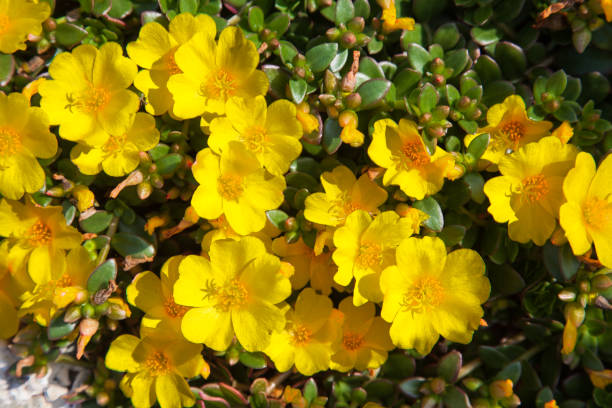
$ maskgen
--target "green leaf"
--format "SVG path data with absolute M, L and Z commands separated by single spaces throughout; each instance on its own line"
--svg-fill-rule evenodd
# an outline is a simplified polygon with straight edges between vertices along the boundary
M 445 23 L 438 28 L 434 34 L 433 38 L 433 42 L 439 44 L 446 50 L 452 49 L 456 45 L 460 39 L 461 35 L 455 23 Z
M 472 38 L 478 45 L 485 46 L 497 42 L 501 39 L 502 35 L 497 28 L 489 28 L 473 27 L 470 32 Z
M 305 55 L 307 61 L 310 67 L 313 72 L 321 72 L 325 70 L 330 64 L 336 55 L 338 48 L 338 43 L 325 43 L 316 46 L 308 50 Z
M 585 27 L 584 29 L 576 31 L 572 33 L 572 41 L 575 48 L 577 52 L 581 54 L 584 52 L 591 41 L 592 37 L 592 33 L 589 29 Z
M 55 36 L 57 43 L 61 45 L 62 47 L 70 49 L 71 48 L 82 41 L 88 34 L 86 30 L 76 25 L 68 23 L 62 23 L 58 24 L 55 32 Z
M 433 58 L 426 49 L 417 44 L 413 43 L 414 44 L 409 44 L 406 50 L 408 55 L 408 60 L 411 66 L 417 71 L 423 73 L 425 67 Z
M 129 256 L 142 258 L 155 256 L 155 247 L 141 237 L 130 233 L 119 232 L 114 234 L 111 240 L 111 245 L 121 256 L 125 257 Z
M 413 30 L 403 30 L 400 39 L 401 47 L 406 52 L 410 45 L 414 43 L 423 46 L 424 44 L 423 37 L 424 39 L 424 30 L 422 24 L 416 23 Z
M 497 62 L 487 55 L 481 55 L 478 59 L 475 64 L 474 69 L 478 74 L 483 83 L 486 83 L 502 79 L 502 75 L 501 70 Z
M 474 162 L 478 160 L 483 155 L 487 148 L 490 140 L 490 133 L 483 133 L 472 140 L 469 145 L 467 151 L 473 158 Z
M 426 83 L 421 90 L 419 94 L 419 109 L 421 110 L 421 114 L 427 112 L 431 112 L 433 108 L 435 108 L 439 100 L 439 96 L 437 91 L 434 86 L 430 83 Z
M 599 72 L 591 72 L 581 77 L 582 79 L 583 91 L 581 95 L 581 101 L 583 98 L 585 102 L 590 99 L 597 103 L 603 101 L 609 93 L 611 88 L 609 80 L 603 75 Z
M 557 119 L 561 121 L 568 121 L 571 123 L 578 121 L 578 117 L 575 110 L 573 109 L 571 104 L 567 101 L 563 101 L 558 109 L 552 115 Z
M 341 70 L 344 66 L 348 58 L 348 49 L 345 49 L 336 55 L 330 64 L 329 69 L 333 72 L 337 72 Z
M 391 86 L 391 82 L 385 79 L 371 79 L 361 84 L 356 91 L 356 92 L 360 94 L 362 101 L 361 105 L 359 106 L 359 110 L 363 110 L 370 109 L 378 105 L 386 96 Z
M 117 265 L 115 259 L 109 259 L 103 263 L 93 270 L 88 279 L 87 284 L 87 291 L 91 294 L 95 294 L 98 290 L 103 289 L 108 287 L 110 281 L 116 279 L 117 273 Z
M 485 365 L 495 369 L 502 369 L 506 365 L 510 363 L 510 359 L 501 352 L 495 348 L 490 346 L 480 346 L 478 350 L 479 356 Z
M 444 223 L 444 219 L 442 211 L 440 206 L 436 200 L 432 197 L 428 197 L 421 200 L 414 202 L 413 207 L 418 209 L 424 212 L 430 216 L 424 223 L 425 226 L 434 231 L 439 232 L 443 229 Z
M 196 14 L 199 7 L 199 0 L 179 0 L 179 9 L 181 13 L 187 12 L 192 14 Z
M 399 383 L 399 388 L 402 393 L 407 396 L 411 398 L 415 399 L 419 398 L 421 394 L 420 389 L 422 385 L 426 382 L 426 379 L 422 377 L 412 377 L 414 378 L 409 378 Z
M 456 386 L 452 386 L 446 390 L 443 396 L 443 400 L 446 407 L 453 408 L 471 408 L 472 406 L 468 397 L 466 393 L 462 390 Z
M 563 70 L 559 70 L 549 77 L 546 83 L 546 90 L 550 93 L 555 96 L 561 96 L 565 90 L 567 85 L 567 76 Z
M 88 233 L 93 233 L 98 234 L 107 229 L 113 217 L 114 216 L 106 211 L 102 210 L 101 211 L 97 211 L 87 218 L 79 220 L 79 224 L 82 230 Z
M 342 143 L 340 136 L 342 129 L 339 125 L 337 120 L 332 118 L 327 118 L 324 124 L 322 143 L 323 149 L 330 155 L 335 153 L 340 147 Z
M 307 400 L 309 404 L 318 396 L 318 389 L 316 383 L 313 378 L 310 378 L 306 383 L 304 386 L 303 393 L 303 397 Z
M 304 99 L 307 89 L 307 84 L 305 80 L 300 78 L 296 80 L 292 79 L 289 82 L 289 86 L 293 101 L 297 104 L 301 103 Z
M 440 239 L 442 239 L 447 247 L 451 247 L 455 245 L 460 244 L 466 234 L 466 230 L 465 226 L 461 225 L 446 225 L 443 229 L 438 235 Z
M 270 83 L 270 95 L 276 98 L 285 98 L 286 87 L 290 79 L 290 78 L 286 71 L 278 66 L 274 65 L 264 65 L 261 67 L 266 75 Z
M 257 6 L 254 6 L 249 9 L 248 18 L 249 27 L 250 27 L 252 31 L 256 32 L 260 32 L 264 27 L 264 14 L 261 8 Z
M 521 47 L 511 42 L 504 41 L 498 43 L 495 48 L 495 58 L 501 67 L 502 71 L 507 78 L 514 79 L 522 77 L 525 73 L 527 66 L 527 61 L 524 53 Z
M 355 16 L 359 16 L 364 18 L 365 20 L 369 17 L 371 9 L 368 0 L 355 0 L 354 4 L 355 12 L 354 11 Z
M 266 359 L 264 354 L 260 352 L 245 352 L 240 353 L 239 357 L 239 361 L 244 365 L 250 368 L 257 369 L 264 369 L 267 365 Z
M 109 16 L 118 19 L 122 19 L 131 13 L 133 9 L 133 5 L 131 0 L 112 0 L 112 6 L 108 13 Z
M 353 4 L 351 0 L 337 0 L 335 14 L 335 21 L 337 25 L 344 24 L 353 18 L 355 14 L 355 9 Z
M 457 379 L 458 374 L 460 369 L 462 365 L 462 356 L 460 352 L 456 351 L 452 351 L 443 357 L 438 364 L 437 371 L 438 376 L 443 378 L 447 383 L 454 383 Z
M 311 192 L 319 190 L 319 182 L 312 176 L 306 173 L 298 172 L 292 172 L 286 175 L 286 181 L 287 185 L 293 187 L 298 188 L 305 188 Z
M 379 78 L 386 78 L 382 69 L 374 59 L 370 57 L 365 57 L 360 60 L 359 67 L 359 72 L 362 73 L 368 77 L 368 79 Z
M 573 254 L 571 247 L 567 244 L 561 247 L 557 247 L 548 242 L 547 242 L 543 248 L 542 253 L 545 267 L 552 276 L 561 281 L 569 281 L 574 277 L 578 270 L 580 263 Z
M 434 1 L 428 0 L 413 0 L 413 13 L 417 21 L 428 21 L 440 13 L 446 8 L 447 2 L 446 0 L 438 0 Z
M 488 269 L 488 274 L 493 290 L 504 295 L 512 295 L 521 292 L 526 286 L 524 279 L 522 277 L 513 267 L 506 263 L 499 265 L 490 265 Z M 502 247 L 500 250 L 504 250 Z
M 518 360 L 514 362 L 509 364 L 502 369 L 494 378 L 494 380 L 501 380 L 510 379 L 515 385 L 520 378 L 522 370 L 521 364 Z
M 12 54 L 0 54 L 0 86 L 4 86 L 8 84 L 12 78 L 14 74 L 15 68 L 15 63 L 14 58 Z
M 169 146 L 165 144 L 159 144 L 150 150 L 148 152 L 151 157 L 152 161 L 156 161 L 168 154 L 170 150 L 170 146 Z
M 460 49 L 458 50 L 454 50 L 447 53 L 444 58 L 445 63 L 446 67 L 453 69 L 452 78 L 462 73 L 470 61 L 468 51 L 465 49 Z
M 268 219 L 274 226 L 282 231 L 285 227 L 284 226 L 285 221 L 290 217 L 283 211 L 281 210 L 269 210 L 265 212 Z
M 47 336 L 49 340 L 58 340 L 66 336 L 72 332 L 76 327 L 78 322 L 68 323 L 64 322 L 64 318 L 63 314 L 58 316 L 51 320 L 47 329 Z
M 183 158 L 181 154 L 177 153 L 172 153 L 167 155 L 155 162 L 157 168 L 156 172 L 161 175 L 169 174 L 175 171 L 182 162 Z
M 279 42 L 280 46 L 279 50 L 281 59 L 285 65 L 293 63 L 293 59 L 298 53 L 297 48 L 291 43 L 287 41 L 281 40 Z
M 511 95 L 515 93 L 515 88 L 513 84 L 508 81 L 503 81 L 501 80 L 488 83 L 484 90 L 482 102 L 487 106 L 491 106 L 495 104 L 503 102 L 506 97 Z
M 398 72 L 396 76 L 394 77 L 393 82 L 396 87 L 397 95 L 399 97 L 406 95 L 411 89 L 415 87 L 420 80 L 422 76 L 420 73 L 415 70 L 407 68 Z
M 571 100 L 573 101 L 577 100 L 580 95 L 582 91 L 582 84 L 580 78 L 568 77 L 567 80 L 567 84 L 562 96 L 567 100 Z
M 473 200 L 478 203 L 481 204 L 485 201 L 486 197 L 483 190 L 484 186 L 484 180 L 483 176 L 479 173 L 475 172 L 471 172 L 464 175 L 463 180 L 468 186 L 470 190 L 472 199 Z
M 277 34 L 277 37 L 281 37 L 285 33 L 289 27 L 290 23 L 290 18 L 287 14 L 283 13 L 273 13 L 266 21 L 265 26 L 273 32 Z

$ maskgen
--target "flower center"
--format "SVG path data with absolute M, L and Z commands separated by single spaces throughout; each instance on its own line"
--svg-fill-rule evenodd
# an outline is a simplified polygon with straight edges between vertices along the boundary
M 164 308 L 167 315 L 173 318 L 182 318 L 189 309 L 188 307 L 183 306 L 176 304 L 172 295 L 170 297 L 166 298 L 164 302 Z
M 68 95 L 67 99 L 72 102 L 66 107 L 77 107 L 82 112 L 90 114 L 102 111 L 106 106 L 110 100 L 110 93 L 106 90 L 102 88 L 97 88 L 90 86 L 87 90 L 83 92 L 74 100 L 71 95 Z
M 403 158 L 402 163 L 405 167 L 410 168 L 419 168 L 424 166 L 430 162 L 430 158 L 426 151 L 421 143 L 417 142 L 407 142 L 402 146 L 401 151 Z
M 549 186 L 548 182 L 545 177 L 541 174 L 537 174 L 535 175 L 529 176 L 522 180 L 522 192 L 524 197 L 531 203 L 537 202 L 541 200 L 546 196 L 549 191 Z
M 525 132 L 525 128 L 523 124 L 517 121 L 510 121 L 501 126 L 501 131 L 512 143 L 515 148 L 523 137 Z
M 444 294 L 444 290 L 439 280 L 431 277 L 426 277 L 419 280 L 410 288 L 405 292 L 401 305 L 403 310 L 420 313 L 432 307 L 438 306 L 442 301 Z
M 106 152 L 113 153 L 122 150 L 125 144 L 128 136 L 124 134 L 119 136 L 110 135 L 108 139 L 102 149 Z
M 0 15 L 0 34 L 4 34 L 9 30 L 11 26 L 9 18 L 5 15 L 4 14 Z
M 309 343 L 311 340 L 312 334 L 311 330 L 310 330 L 303 325 L 296 325 L 290 332 L 291 339 L 292 343 L 296 346 L 302 346 Z
M 248 296 L 248 292 L 244 285 L 237 279 L 234 279 L 230 281 L 223 287 L 215 291 L 216 303 L 215 307 L 220 311 L 227 312 L 231 309 L 242 306 L 246 303 Z
M 370 268 L 380 264 L 382 260 L 382 254 L 380 245 L 372 242 L 364 242 L 359 249 L 359 252 L 356 259 L 356 263 L 360 266 L 364 268 Z
M 360 335 L 353 333 L 348 332 L 344 334 L 342 342 L 344 348 L 350 351 L 353 351 L 359 349 L 362 345 L 364 341 L 362 337 Z
M 20 135 L 12 129 L 7 127 L 0 127 L 0 156 L 8 156 L 13 154 L 17 152 L 20 148 L 22 144 Z
M 242 181 L 242 177 L 234 174 L 225 174 L 220 176 L 217 182 L 217 188 L 220 195 L 226 200 L 235 201 L 240 198 L 244 190 Z
M 253 126 L 245 131 L 241 136 L 242 141 L 246 144 L 247 149 L 253 152 L 258 153 L 262 152 L 264 148 L 264 144 L 267 140 L 267 136 L 266 129 L 260 126 Z
M 166 68 L 170 76 L 173 75 L 179 74 L 183 72 L 178 66 L 175 59 L 174 51 L 168 55 L 166 64 Z
M 583 206 L 583 216 L 586 224 L 593 229 L 601 229 L 612 223 L 612 203 L 609 203 L 605 200 L 595 197 L 586 200 Z
M 152 376 L 158 376 L 167 373 L 170 369 L 170 363 L 168 357 L 164 353 L 160 351 L 156 351 L 150 356 L 146 360 L 144 365 L 146 366 Z
M 73 280 L 71 276 L 67 274 L 63 274 L 56 282 L 56 287 L 65 288 L 73 286 Z
M 229 73 L 223 70 L 218 70 L 215 74 L 211 75 L 201 86 L 201 91 L 203 95 L 216 99 L 226 100 L 230 97 L 234 95 L 236 88 L 236 82 L 233 76 Z
M 52 233 L 50 228 L 40 220 L 37 220 L 30 228 L 26 234 L 28 242 L 30 246 L 42 246 L 47 245 L 51 241 L 52 237 Z

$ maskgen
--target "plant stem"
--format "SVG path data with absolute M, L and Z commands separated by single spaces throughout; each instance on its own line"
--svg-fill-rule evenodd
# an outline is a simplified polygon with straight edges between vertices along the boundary
M 97 265 L 101 265 L 106 259 L 110 250 L 111 241 L 118 228 L 119 218 L 118 216 L 114 216 L 111 221 L 107 230 L 107 233 L 105 234 L 109 239 L 105 246 L 101 250 L 98 256 Z

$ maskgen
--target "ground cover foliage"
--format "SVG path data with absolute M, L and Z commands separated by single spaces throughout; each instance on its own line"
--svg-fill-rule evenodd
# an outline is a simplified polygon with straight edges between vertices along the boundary
M 0 335 L 19 358 L 10 375 L 42 375 L 54 361 L 91 369 L 89 382 L 63 398 L 86 407 L 283 407 L 506 407 L 571 408 L 612 406 L 612 332 L 609 328 L 612 291 L 612 101 L 612 3 L 608 0 L 252 0 L 0 0 L 0 307 Z

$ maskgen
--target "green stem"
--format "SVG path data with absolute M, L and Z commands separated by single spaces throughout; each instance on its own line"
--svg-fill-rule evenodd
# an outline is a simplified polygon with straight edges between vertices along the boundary
M 107 233 L 105 234 L 109 239 L 105 246 L 101 250 L 98 256 L 97 265 L 101 265 L 106 259 L 110 251 L 111 241 L 118 228 L 119 218 L 118 216 L 114 216 L 111 221 L 107 230 Z

